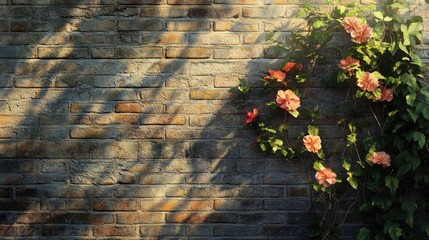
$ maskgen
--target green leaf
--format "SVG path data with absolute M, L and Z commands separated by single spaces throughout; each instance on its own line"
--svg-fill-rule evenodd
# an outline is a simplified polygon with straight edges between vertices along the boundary
M 317 136 L 319 135 L 319 131 L 318 127 L 317 127 L 313 125 L 308 125 L 308 132 L 310 135 Z
M 421 149 L 425 146 L 426 142 L 426 137 L 422 132 L 416 131 L 414 133 L 413 131 L 412 137 L 414 141 L 418 142 L 419 146 L 420 150 Z
M 418 206 L 416 202 L 415 201 L 407 200 L 403 200 L 402 204 L 401 205 L 401 209 L 407 212 L 408 213 L 412 214 L 416 211 L 418 210 Z
M 386 175 L 384 181 L 385 179 L 385 185 L 390 191 L 393 196 L 394 196 L 399 185 L 399 179 L 394 176 L 390 175 Z
M 267 41 L 271 39 L 273 37 L 275 33 L 275 31 L 271 31 L 269 32 L 268 32 L 265 38 L 265 41 Z
M 278 132 L 282 133 L 283 132 L 286 130 L 287 130 L 287 126 L 284 124 L 280 124 L 280 126 L 278 128 Z
M 414 219 L 413 214 L 407 214 L 406 219 L 405 217 L 405 222 L 412 228 L 413 228 L 413 224 L 414 220 L 413 222 Z
M 427 234 L 425 235 L 429 237 L 429 221 L 424 221 L 422 225 L 422 231 L 423 231 Z
M 422 28 L 423 28 L 421 23 L 413 22 L 408 26 L 404 24 L 401 25 L 401 32 L 403 33 L 403 37 L 404 39 L 403 43 L 405 46 L 416 45 L 417 43 L 417 41 L 421 41 L 422 36 L 421 35 Z
M 348 156 L 344 156 L 346 157 L 342 157 L 342 166 L 346 171 L 350 171 L 351 167 L 351 158 Z
M 322 170 L 320 169 L 324 168 L 324 166 L 322 162 L 320 161 L 314 161 L 313 166 L 314 169 L 317 170 Z
M 376 12 L 373 12 L 374 17 L 376 17 L 378 19 L 383 19 L 384 17 L 383 18 L 383 13 L 379 11 L 374 11 Z
M 326 23 L 324 21 L 320 20 L 315 20 L 317 21 L 313 22 L 312 27 L 315 28 L 320 28 L 326 26 Z
M 365 228 L 361 228 L 359 231 L 357 238 L 357 240 L 366 240 L 371 239 L 371 231 L 369 229 Z
M 288 111 L 293 117 L 297 118 L 299 116 L 299 112 L 296 110 L 291 110 L 293 111 Z
M 354 189 L 357 189 L 358 187 L 358 183 L 359 183 L 357 179 L 354 176 L 353 172 L 347 172 L 348 177 L 347 180 Z
M 384 233 L 388 233 L 390 237 L 394 240 L 400 239 L 399 238 L 402 234 L 402 230 L 399 225 L 398 223 L 392 222 L 387 222 L 389 223 L 385 223 L 384 228 Z
M 265 152 L 266 150 L 267 149 L 265 144 L 264 143 L 260 143 L 259 145 L 261 149 L 261 150 Z
M 415 124 L 419 116 L 416 112 L 411 109 L 407 109 L 407 111 L 409 115 L 413 121 Z
M 406 97 L 406 103 L 410 106 L 412 107 L 412 105 L 413 107 L 416 99 L 416 94 L 412 93 L 410 95 L 409 93 Z

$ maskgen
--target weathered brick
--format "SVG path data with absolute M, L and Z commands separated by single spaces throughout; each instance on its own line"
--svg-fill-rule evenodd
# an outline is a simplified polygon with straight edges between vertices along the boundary
M 192 90 L 190 93 L 190 98 L 196 100 L 218 100 L 227 99 L 231 98 L 231 93 L 227 90 L 223 90 L 205 89 L 200 89 L 196 90 Z
M 152 224 L 163 223 L 165 222 L 163 213 L 150 212 L 140 213 L 135 212 L 133 213 L 118 213 L 117 216 L 117 223 L 122 224 Z
M 191 33 L 189 42 L 192 44 L 216 45 L 228 45 L 228 46 L 232 45 L 236 45 L 240 43 L 240 38 L 239 34 L 229 33 L 209 33 L 207 34 L 192 34 Z
M 191 18 L 218 18 L 222 19 L 229 18 L 237 18 L 239 17 L 241 12 L 241 8 L 232 7 L 226 8 L 221 8 L 217 7 L 215 8 L 211 7 L 209 8 L 203 7 L 199 7 L 197 8 L 189 8 L 187 16 Z
M 84 48 L 66 48 L 68 47 L 62 48 L 57 48 L 59 47 L 53 48 L 39 47 L 38 50 L 38 57 L 41 58 L 53 59 L 58 58 L 88 58 L 89 54 L 88 55 L 88 50 Z
M 216 21 L 214 25 L 214 30 L 217 31 L 224 31 L 243 32 L 256 32 L 260 30 L 261 28 L 259 22 L 237 21 Z
M 91 228 L 86 226 L 53 226 L 46 225 L 42 227 L 42 236 L 87 236 L 92 233 L 91 232 Z
M 162 30 L 164 29 L 163 22 L 158 20 L 123 20 L 118 22 L 118 30 L 121 31 L 157 31 Z
M 146 115 L 141 118 L 140 120 L 140 124 L 143 125 L 184 125 L 188 122 L 186 117 L 182 115 L 170 114 L 149 114 L 151 115 Z
M 145 236 L 152 237 L 159 237 L 170 236 L 168 237 L 175 236 L 183 236 L 184 232 L 184 231 L 183 227 L 179 226 L 169 225 L 164 226 L 160 225 L 157 225 L 153 226 L 141 226 L 140 229 L 140 234 Z
M 158 158 L 167 159 L 180 158 L 184 157 L 184 144 L 183 142 L 179 142 L 169 141 L 168 142 L 162 141 L 150 141 L 152 142 L 144 141 L 140 141 L 139 144 L 139 156 L 142 158 Z
M 122 4 L 139 5 L 147 5 L 145 4 L 152 5 L 158 5 L 163 3 L 165 1 L 161 0 L 119 0 L 119 3 Z
M 215 0 L 213 1 L 217 4 L 241 4 L 248 5 L 255 4 L 259 1 L 255 0 Z
M 164 197 L 165 195 L 165 190 L 163 187 L 159 187 L 135 186 L 125 186 L 120 188 L 119 188 L 117 192 L 115 194 L 116 197 L 121 198 L 145 198 Z
M 99 138 L 97 139 L 103 138 L 101 139 L 108 138 L 115 138 L 116 136 L 116 129 L 108 128 L 98 128 L 88 127 L 80 128 L 82 127 L 78 128 L 72 128 L 70 131 L 70 137 L 73 138 Z
M 197 59 L 208 58 L 212 55 L 210 49 L 201 47 L 190 47 L 188 48 L 168 48 L 166 53 L 166 57 L 169 58 L 180 58 L 193 59 L 191 58 Z
M 142 42 L 145 44 L 185 44 L 187 43 L 187 39 L 188 37 L 186 33 L 178 33 L 174 32 L 162 33 L 156 33 L 153 32 L 149 33 L 143 33 L 142 36 Z
M 177 5 L 207 5 L 211 4 L 211 0 L 167 0 L 168 4 Z
M 180 211 L 207 211 L 212 209 L 212 201 L 206 200 L 141 200 L 140 203 L 141 209 L 149 211 L 161 211 L 165 212 Z
M 102 114 L 104 115 L 100 115 L 92 116 L 92 120 L 94 124 L 102 125 L 119 124 L 138 124 L 139 122 L 139 116 L 137 115 L 124 114 L 106 115 Z
M 133 226 L 99 226 L 94 228 L 94 235 L 97 236 L 135 236 L 137 232 L 137 227 Z
M 236 59 L 257 58 L 261 57 L 261 52 L 259 48 L 253 48 L 232 48 L 214 49 L 214 52 L 213 57 L 216 59 Z
M 161 7 L 143 7 L 141 8 L 140 9 L 140 16 L 143 17 L 152 17 L 171 18 L 181 18 L 186 17 L 188 13 L 187 9 L 183 8 L 175 8 L 172 12 L 171 8 Z
M 206 21 L 169 21 L 168 23 L 167 21 L 166 29 L 169 31 L 206 31 L 210 30 L 210 22 Z
M 213 235 L 216 236 L 241 236 L 239 237 L 245 236 L 249 237 L 254 236 L 260 236 L 262 231 L 262 227 L 256 227 L 251 225 L 249 226 L 242 226 L 226 225 L 224 226 L 215 226 L 213 229 Z
M 284 7 L 278 6 L 271 6 L 269 7 L 260 8 L 250 7 L 252 8 L 248 7 L 242 9 L 242 11 L 243 17 L 250 18 L 280 18 L 284 17 L 285 11 Z
M 108 58 L 127 59 L 131 59 L 154 58 L 160 58 L 163 56 L 163 52 L 162 48 L 156 47 L 122 47 L 118 48 L 91 48 L 91 56 L 94 58 Z
M 0 236 L 18 236 L 16 235 L 23 236 L 40 236 L 41 232 L 39 227 L 31 226 L 2 226 L 4 225 L 0 226 Z

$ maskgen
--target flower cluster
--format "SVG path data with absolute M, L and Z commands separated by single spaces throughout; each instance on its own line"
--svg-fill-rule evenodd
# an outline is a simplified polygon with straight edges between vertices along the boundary
M 345 17 L 342 22 L 342 26 L 344 27 L 345 31 L 351 35 L 351 40 L 356 43 L 362 43 L 367 42 L 371 39 L 372 35 L 372 28 L 367 24 L 363 22 L 360 18 L 354 17 Z
M 263 79 L 268 82 L 279 82 L 285 85 L 286 85 L 286 77 L 288 73 L 291 73 L 298 72 L 302 71 L 302 64 L 297 64 L 293 62 L 288 62 L 281 70 L 277 71 L 270 69 L 269 70 L 269 74 L 264 77 Z

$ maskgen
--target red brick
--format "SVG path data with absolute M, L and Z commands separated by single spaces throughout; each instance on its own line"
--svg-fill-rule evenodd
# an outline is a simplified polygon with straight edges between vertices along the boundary
M 117 216 L 117 222 L 120 224 L 149 224 L 164 223 L 164 214 L 162 213 L 118 213 Z
M 97 236 L 128 236 L 126 237 L 136 236 L 137 234 L 137 228 L 134 226 L 99 226 L 94 228 L 94 235 Z
M 116 106 L 115 111 L 121 113 L 137 113 L 141 112 L 141 110 L 140 103 L 117 103 Z
M 98 211 L 124 211 L 137 210 L 137 203 L 136 201 L 128 200 L 95 200 L 92 205 L 93 206 L 93 210 Z
M 141 118 L 140 124 L 145 125 L 183 125 L 187 122 L 185 116 L 172 114 L 152 114 L 150 115 L 146 115 Z

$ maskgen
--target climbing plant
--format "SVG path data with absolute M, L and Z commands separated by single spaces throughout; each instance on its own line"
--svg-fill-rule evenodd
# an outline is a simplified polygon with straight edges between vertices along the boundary
M 336 5 L 331 1 L 333 11 L 325 12 L 311 5 L 303 4 L 298 14 L 308 22 L 306 28 L 291 33 L 284 42 L 277 42 L 277 50 L 287 56 L 280 66 L 268 70 L 259 83 L 244 83 L 232 90 L 237 105 L 248 109 L 243 122 L 259 133 L 255 143 L 262 151 L 296 161 L 312 160 L 313 187 L 316 193 L 315 199 L 325 207 L 309 233 L 317 239 L 334 239 L 338 224 L 336 211 L 339 203 L 349 191 L 353 190 L 357 200 L 350 205 L 350 209 L 356 204 L 362 217 L 362 227 L 357 235 L 357 239 L 418 239 L 423 236 L 429 236 L 429 222 L 422 213 L 419 220 L 415 221 L 417 214 L 427 211 L 429 204 L 429 139 L 429 84 L 424 79 L 424 65 L 416 52 L 416 46 L 422 42 L 422 17 L 406 13 L 410 6 L 405 0 L 387 0 L 376 6 L 363 6 L 359 4 Z M 331 72 L 324 83 L 338 89 L 337 93 L 347 96 L 345 102 L 332 107 L 332 111 L 321 112 L 311 101 L 301 101 L 301 95 L 306 92 L 305 85 L 309 78 L 314 78 L 314 71 L 321 65 L 334 65 L 335 70 Z M 344 109 L 342 118 L 336 123 L 346 131 L 337 133 L 345 140 L 341 150 L 327 149 L 328 141 L 324 140 L 322 127 L 317 125 L 320 119 L 327 116 L 337 109 Z M 297 131 L 295 122 L 305 122 L 305 129 Z M 267 40 L 275 34 L 270 33 Z

